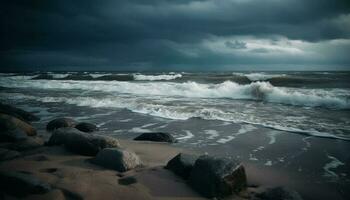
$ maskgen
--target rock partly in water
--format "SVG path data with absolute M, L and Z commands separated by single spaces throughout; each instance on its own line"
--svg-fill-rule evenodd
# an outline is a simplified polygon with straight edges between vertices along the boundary
M 286 188 L 282 187 L 278 187 L 274 188 L 268 188 L 264 191 L 259 193 L 254 196 L 253 200 L 302 200 L 302 198 L 296 191 L 290 190 Z
M 102 150 L 97 154 L 97 156 L 91 161 L 94 163 L 103 167 L 116 170 L 120 172 L 124 172 L 133 169 L 142 165 L 140 160 L 138 156 L 134 153 L 129 151 L 117 148 L 106 148 Z
M 177 142 L 175 138 L 170 134 L 169 133 L 157 132 L 151 132 L 149 133 L 144 133 L 139 136 L 135 138 L 133 139 L 135 140 L 142 141 L 146 141 L 163 142 L 173 143 Z
M 120 147 L 119 143 L 117 139 L 111 137 L 94 134 L 90 134 L 82 132 L 74 128 L 60 128 L 55 130 L 51 136 L 47 144 L 48 146 L 55 145 L 63 145 L 69 150 L 75 153 L 82 154 L 80 155 L 94 156 L 102 149 L 107 148 Z
M 58 118 L 51 121 L 47 124 L 46 128 L 48 131 L 52 131 L 59 128 L 68 127 L 74 127 L 76 125 L 76 121 L 70 118 L 65 118 L 66 117 L 62 118 Z
M 77 129 L 84 132 L 93 132 L 98 130 L 97 126 L 91 123 L 81 122 L 82 123 L 78 123 L 75 127 Z
M 199 157 L 197 156 L 188 154 L 180 153 L 177 155 L 169 161 L 165 167 L 167 169 L 172 171 L 179 176 L 180 176 L 185 179 L 189 179 L 188 178 L 192 170 L 196 160 Z
M 8 160 L 16 158 L 20 156 L 20 153 L 16 151 L 10 150 L 4 148 L 0 148 L 0 161 Z
M 0 103 L 0 113 L 1 113 L 5 114 L 10 115 L 19 119 L 27 122 L 36 121 L 40 120 L 40 118 L 31 113 L 28 112 L 18 108 L 6 104 Z
M 7 147 L 10 149 L 18 151 L 25 151 L 35 149 L 43 146 L 44 142 L 44 140 L 42 138 L 38 137 L 28 137 L 27 139 L 13 143 Z
M 189 183 L 191 187 L 201 194 L 208 198 L 215 198 L 213 197 L 221 198 L 237 193 L 246 188 L 247 181 L 245 171 L 243 166 L 237 161 L 233 159 L 228 158 L 224 158 L 212 157 L 207 155 L 203 155 L 197 159 L 189 177 Z
M 24 139 L 28 136 L 32 136 L 36 135 L 36 130 L 32 126 L 25 122 L 19 119 L 9 115 L 0 113 L 0 141 L 3 142 L 12 142 Z
M 48 184 L 27 173 L 15 172 L 4 171 L 0 171 L 0 189 L 1 191 L 14 196 L 19 197 L 23 197 L 30 194 L 42 194 L 47 192 L 51 190 L 51 186 Z

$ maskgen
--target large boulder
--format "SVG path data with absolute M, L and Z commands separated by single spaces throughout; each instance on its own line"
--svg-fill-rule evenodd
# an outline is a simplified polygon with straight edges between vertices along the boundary
M 189 177 L 189 183 L 191 187 L 204 196 L 208 198 L 222 198 L 228 196 L 232 194 L 237 193 L 246 188 L 247 181 L 245 171 L 243 166 L 237 161 L 233 159 L 229 158 L 224 158 L 212 157 L 207 155 L 203 155 L 197 159 Z
M 103 167 L 116 170 L 120 172 L 124 172 L 137 167 L 141 166 L 141 161 L 138 156 L 134 153 L 123 149 L 115 148 L 106 148 L 102 150 L 97 154 L 97 156 L 91 161 L 94 163 Z
M 167 169 L 172 171 L 179 176 L 180 176 L 185 179 L 189 179 L 188 178 L 192 170 L 196 160 L 199 157 L 197 156 L 188 154 L 180 153 L 177 155 L 169 161 L 165 167 Z
M 29 124 L 15 117 L 5 114 L 0 113 L 0 141 L 5 142 L 3 141 L 8 141 L 12 142 L 18 140 L 25 139 L 26 135 L 31 136 L 37 135 L 36 134 L 36 129 L 34 128 Z
M 82 123 L 78 123 L 75 127 L 77 129 L 84 132 L 93 132 L 98 130 L 97 126 L 95 124 L 84 122 L 80 122 Z
M 51 186 L 48 184 L 27 173 L 15 172 L 4 171 L 0 171 L 0 189 L 1 191 L 14 196 L 19 197 L 23 197 L 30 194 L 42 194 L 47 192 L 51 190 Z
M 8 160 L 16 158 L 20 156 L 20 153 L 16 151 L 9 150 L 4 148 L 0 148 L 0 161 Z
M 253 200 L 302 200 L 302 197 L 295 191 L 282 187 L 277 187 L 273 188 L 267 188 L 266 190 L 259 193 L 254 196 Z
M 41 119 L 33 114 L 18 108 L 6 104 L 0 103 L 0 113 L 1 113 L 5 114 L 10 115 L 24 121 L 28 122 L 33 121 L 37 121 Z
M 70 118 L 66 118 L 64 117 L 62 118 L 58 118 L 51 121 L 47 124 L 46 128 L 48 131 L 52 131 L 59 128 L 68 127 L 74 127 L 76 125 L 76 121 Z
M 158 132 L 152 132 L 148 133 L 144 133 L 137 137 L 133 139 L 135 140 L 142 141 L 147 141 L 162 142 L 175 143 L 176 141 L 176 140 L 172 135 L 168 133 Z
M 69 150 L 76 153 L 83 155 L 91 156 L 95 156 L 101 149 L 107 148 L 120 147 L 119 143 L 117 139 L 111 137 L 94 134 L 90 134 L 82 132 L 74 128 L 60 128 L 55 130 L 48 141 L 47 145 L 63 145 Z

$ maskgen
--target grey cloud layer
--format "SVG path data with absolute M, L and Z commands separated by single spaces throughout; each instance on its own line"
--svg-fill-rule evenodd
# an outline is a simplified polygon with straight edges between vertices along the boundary
M 175 67 L 202 69 L 201 67 L 215 67 L 248 64 L 303 64 L 328 65 L 337 64 L 346 66 L 350 63 L 350 59 L 337 51 L 349 50 L 350 28 L 350 6 L 348 1 L 316 0 L 269 0 L 265 1 L 253 0 L 225 0 L 215 1 L 203 0 L 199 1 L 183 0 L 178 1 L 152 0 L 145 1 L 137 0 L 130 0 L 115 1 L 109 0 L 96 2 L 92 0 L 78 2 L 61 0 L 45 1 L 36 0 L 22 1 L 5 0 L 0 3 L 0 11 L 1 28 L 0 32 L 1 68 L 12 66 L 22 69 L 33 68 L 44 69 L 51 66 L 74 66 L 78 69 L 91 68 L 98 66 L 105 70 L 142 69 L 165 69 Z M 282 40 L 291 40 L 292 47 L 299 48 L 307 54 L 303 55 L 297 54 L 278 48 Z M 265 46 L 260 44 L 256 47 L 255 41 L 261 39 L 268 41 L 273 45 Z M 222 45 L 228 51 L 223 51 L 214 47 Z M 302 46 L 292 41 L 303 41 Z M 335 44 L 328 42 L 334 40 L 340 41 Z M 330 46 L 333 50 L 322 50 Z

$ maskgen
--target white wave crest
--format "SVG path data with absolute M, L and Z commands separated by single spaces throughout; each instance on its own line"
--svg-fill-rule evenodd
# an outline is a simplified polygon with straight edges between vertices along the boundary
M 241 85 L 234 82 L 228 81 L 218 84 L 202 84 L 194 82 L 177 83 L 173 82 L 121 82 L 115 81 L 111 82 L 103 81 L 75 81 L 41 80 L 28 80 L 18 81 L 18 79 L 13 80 L 12 77 L 2 77 L 0 80 L 0 86 L 7 87 L 34 88 L 45 89 L 96 91 L 110 94 L 129 94 L 139 96 L 152 96 L 173 97 L 196 98 L 206 98 L 210 99 L 223 98 L 262 101 L 271 103 L 275 103 L 298 106 L 309 107 L 322 107 L 336 109 L 350 109 L 349 90 L 345 89 L 335 89 L 331 90 L 319 89 L 311 89 L 289 88 L 277 87 L 273 86 L 268 82 L 255 82 L 245 85 Z
M 165 80 L 172 80 L 177 78 L 181 78 L 182 76 L 181 74 L 177 74 L 171 73 L 172 74 L 164 75 L 166 74 L 162 75 L 149 75 L 135 74 L 133 75 L 135 80 L 146 80 L 150 81 Z

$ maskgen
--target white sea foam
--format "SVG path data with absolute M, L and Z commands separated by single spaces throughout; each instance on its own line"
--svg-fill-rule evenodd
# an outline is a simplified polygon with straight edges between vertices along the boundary
M 163 80 L 172 80 L 177 78 L 181 78 L 182 76 L 181 74 L 170 73 L 170 74 L 166 75 L 168 74 L 158 75 L 149 75 L 135 74 L 133 75 L 135 80 L 146 80 L 150 81 Z
M 219 133 L 215 130 L 204 130 L 204 133 L 207 135 L 209 135 L 207 139 L 213 139 L 219 136 Z
M 194 137 L 193 133 L 191 132 L 192 131 L 186 130 L 184 131 L 186 135 L 179 137 L 176 138 L 179 140 L 187 140 Z
M 233 136 L 228 136 L 223 138 L 222 138 L 216 141 L 218 143 L 224 144 L 236 138 Z
M 326 177 L 328 177 L 335 181 L 338 179 L 338 175 L 333 171 L 331 170 L 333 170 L 340 166 L 344 165 L 346 164 L 342 162 L 335 157 L 333 156 L 327 155 L 327 157 L 331 160 L 328 164 L 327 162 L 323 168 L 325 172 L 324 175 Z
M 241 126 L 241 127 L 236 134 L 237 135 L 246 134 L 244 133 L 250 132 L 257 129 L 255 126 L 249 124 L 245 124 Z
M 103 73 L 105 74 L 100 73 L 96 74 L 97 73 L 90 73 L 89 75 L 94 78 L 98 78 L 104 76 L 113 75 L 110 73 Z

